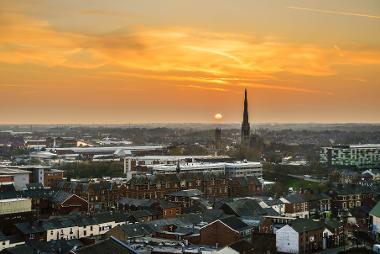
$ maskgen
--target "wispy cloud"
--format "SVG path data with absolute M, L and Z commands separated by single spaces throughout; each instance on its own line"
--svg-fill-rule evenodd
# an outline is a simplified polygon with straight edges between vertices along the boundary
M 180 27 L 152 28 L 142 27 L 136 28 L 132 31 L 128 29 L 122 29 L 106 34 L 88 34 L 77 32 L 71 32 L 55 29 L 47 22 L 23 15 L 9 14 L 0 16 L 0 62 L 11 64 L 22 64 L 26 63 L 42 66 L 90 70 L 95 77 L 125 79 L 129 77 L 145 79 L 185 83 L 191 85 L 193 89 L 207 89 L 215 91 L 223 91 L 242 84 L 250 84 L 256 88 L 303 93 L 330 94 L 323 91 L 310 89 L 305 85 L 295 84 L 296 77 L 327 77 L 336 75 L 338 71 L 337 65 L 380 65 L 380 53 L 375 49 L 358 48 L 354 49 L 346 49 L 334 45 L 326 47 L 316 45 L 286 42 L 273 38 L 258 40 L 247 35 L 217 32 L 210 32 Z M 284 77 L 288 80 L 282 83 Z
M 91 15 L 106 16 L 110 16 L 125 17 L 130 16 L 127 13 L 115 11 L 104 10 L 96 9 L 83 9 L 79 11 L 82 14 Z
M 303 88 L 288 86 L 273 85 L 269 84 L 251 83 L 241 83 L 240 85 L 244 87 L 248 87 L 261 89 L 280 90 L 291 92 L 304 93 L 314 94 L 333 95 L 333 93 L 332 92 L 314 89 Z
M 227 92 L 228 90 L 224 88 L 216 87 L 203 86 L 191 85 L 187 85 L 185 86 L 181 86 L 179 87 L 186 88 L 201 90 L 211 91 L 220 92 Z
M 358 17 L 362 17 L 372 19 L 380 19 L 380 16 L 373 15 L 361 13 L 348 12 L 342 11 L 330 10 L 314 8 L 301 7 L 297 6 L 288 6 L 287 8 L 295 10 L 305 11 L 321 13 L 327 14 L 338 15 L 351 16 Z

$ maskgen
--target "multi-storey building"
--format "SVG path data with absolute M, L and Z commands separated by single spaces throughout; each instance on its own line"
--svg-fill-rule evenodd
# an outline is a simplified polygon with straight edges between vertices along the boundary
M 76 181 L 66 182 L 62 181 L 57 184 L 57 189 L 76 194 L 89 202 L 89 211 L 108 209 L 115 206 L 120 199 L 124 197 L 140 199 L 156 199 L 163 198 L 168 194 L 187 189 L 197 189 L 201 191 L 205 197 L 227 197 L 229 193 L 229 182 L 227 177 L 223 174 L 205 173 L 194 174 L 186 173 L 178 174 L 137 175 L 133 176 L 129 181 L 125 182 L 108 181 L 104 180 L 98 181 L 83 181 L 85 182 Z
M 380 144 L 368 144 L 364 145 L 354 145 L 340 146 L 322 147 L 320 151 L 320 162 L 332 166 L 353 166 L 362 168 L 378 166 L 380 165 Z
M 307 199 L 302 195 L 304 194 L 296 193 L 292 193 L 284 197 L 279 199 L 285 204 L 285 215 L 290 217 L 309 218 L 310 215 L 309 210 L 309 203 Z
M 253 176 L 258 178 L 262 178 L 262 163 L 258 162 L 240 161 L 230 162 L 230 163 L 226 162 L 210 163 L 204 162 L 200 163 L 196 162 L 189 163 L 173 164 L 163 164 L 149 165 L 148 170 L 155 174 L 172 174 L 177 173 L 178 168 L 181 172 L 194 173 L 208 173 L 208 172 L 225 174 L 228 178 L 234 177 L 238 177 Z
M 353 208 L 362 206 L 367 204 L 371 202 L 374 196 L 373 192 L 370 188 L 364 187 L 356 187 L 356 188 L 349 186 L 345 186 L 335 190 L 332 195 L 332 207 L 335 212 L 344 211 Z
M 165 195 L 171 193 L 181 190 L 190 189 L 198 189 L 203 193 L 205 197 L 228 197 L 228 180 L 224 174 L 203 173 L 199 174 L 190 174 L 182 173 L 180 174 L 168 174 L 146 175 L 137 175 L 126 183 L 126 191 L 125 196 L 133 198 L 164 198 Z

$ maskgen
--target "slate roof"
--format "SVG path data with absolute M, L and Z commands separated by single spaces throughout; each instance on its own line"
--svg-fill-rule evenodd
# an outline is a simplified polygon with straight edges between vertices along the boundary
M 168 196 L 181 197 L 197 197 L 203 195 L 203 194 L 200 190 L 196 189 L 190 189 L 186 190 L 183 190 L 179 191 L 169 194 L 168 195 Z
M 124 197 L 117 202 L 122 205 L 126 205 L 138 207 L 148 207 L 152 205 L 155 201 L 150 199 L 137 199 L 125 197 Z
M 293 229 L 299 233 L 305 232 L 306 231 L 310 231 L 322 228 L 324 227 L 324 224 L 320 221 L 315 221 L 311 219 L 297 219 L 293 221 L 292 221 L 290 225 Z
M 239 232 L 247 229 L 251 227 L 250 226 L 242 221 L 242 220 L 235 216 L 228 216 L 230 217 L 226 217 L 218 220 L 225 224 L 229 226 L 231 228 Z
M 123 242 L 113 237 L 108 238 L 92 245 L 86 246 L 77 250 L 73 251 L 73 253 L 78 254 L 103 254 L 107 253 L 118 254 L 138 254 L 138 252 L 134 251 L 130 246 Z
M 266 211 L 260 206 L 257 200 L 249 199 L 240 199 L 233 201 L 224 203 L 220 208 L 226 211 L 224 208 L 228 208 L 232 210 L 234 214 L 240 217 L 260 217 L 264 215 L 266 215 Z
M 151 235 L 156 232 L 160 232 L 164 226 L 173 225 L 177 226 L 179 233 L 184 233 L 188 234 L 190 230 L 187 229 L 192 229 L 193 233 L 198 231 L 192 227 L 204 221 L 201 215 L 197 214 L 184 214 L 178 216 L 175 218 L 155 220 L 147 222 L 141 223 L 130 224 L 126 224 L 119 226 L 122 231 L 130 238 L 142 237 L 143 236 Z
M 246 253 L 244 252 L 249 251 L 253 250 L 254 247 L 255 246 L 246 240 L 241 240 L 239 241 L 238 241 L 229 245 L 229 247 L 240 253 Z
M 28 241 L 28 245 L 40 253 L 67 253 L 72 250 L 83 246 L 84 244 L 80 241 L 76 239 L 74 240 L 57 240 L 46 242 L 47 241 L 42 241 L 34 240 Z
M 287 200 L 291 203 L 302 203 L 307 201 L 302 194 L 298 193 L 292 193 L 288 195 L 284 198 Z
M 19 245 L 15 247 L 6 249 L 2 251 L 3 253 L 12 254 L 38 254 L 39 252 L 35 250 L 31 247 L 27 245 L 23 244 L 25 245 Z
M 226 215 L 223 210 L 219 209 L 210 209 L 201 214 L 203 221 L 207 222 L 211 222 L 215 220 L 223 218 L 228 216 L 230 215 Z
M 151 216 L 153 216 L 157 214 L 158 213 L 151 210 L 145 209 L 144 210 L 140 210 L 132 211 L 130 212 L 130 216 L 132 216 L 137 219 L 146 217 Z
M 337 229 L 343 225 L 339 222 L 339 221 L 331 219 L 329 220 L 325 220 L 325 222 L 324 222 L 327 228 L 331 231 L 333 231 Z
M 55 193 L 52 196 L 52 201 L 55 203 L 60 204 L 62 203 L 69 198 L 75 194 L 72 194 L 67 192 L 61 191 L 59 191 Z
M 67 216 L 43 220 L 39 220 L 32 222 L 24 222 L 15 224 L 17 229 L 24 234 L 39 233 L 46 232 L 47 230 L 78 226 L 92 225 L 105 223 L 112 221 L 121 222 L 130 220 L 130 215 L 123 213 L 116 213 L 104 212 L 88 215 L 80 215 L 76 214 Z
M 344 186 L 335 190 L 336 194 L 341 195 L 350 195 L 355 194 L 370 193 L 374 191 L 369 187 L 363 186 L 356 186 L 358 185 L 353 186 L 349 185 L 346 185 Z
M 55 192 L 54 190 L 48 189 L 28 189 L 30 190 L 14 191 L 6 191 L 0 192 L 0 199 L 17 198 L 51 198 L 51 197 Z

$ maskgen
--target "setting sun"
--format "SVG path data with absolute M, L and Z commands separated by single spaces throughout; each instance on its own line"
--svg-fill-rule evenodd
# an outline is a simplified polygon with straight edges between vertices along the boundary
M 214 119 L 219 120 L 223 118 L 223 117 L 221 113 L 218 113 L 214 115 Z

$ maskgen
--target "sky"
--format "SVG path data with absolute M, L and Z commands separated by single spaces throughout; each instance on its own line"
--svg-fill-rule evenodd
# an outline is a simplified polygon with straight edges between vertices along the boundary
M 165 0 L 22 0 L 16 1 L 0 0 L 0 124 L 17 123 L 43 124 L 52 123 L 85 124 L 175 123 L 222 123 L 241 122 L 244 90 L 248 88 L 250 123 L 361 122 L 380 123 L 380 0 Z

